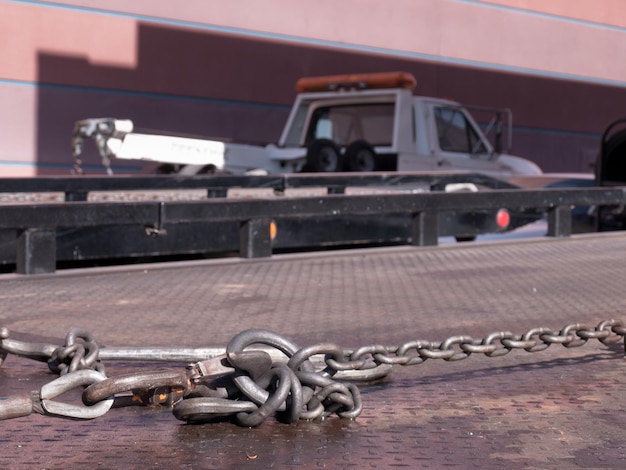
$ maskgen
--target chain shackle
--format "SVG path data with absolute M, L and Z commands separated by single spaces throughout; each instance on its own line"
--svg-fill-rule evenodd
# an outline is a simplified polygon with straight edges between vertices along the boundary
M 152 372 L 129 374 L 103 380 L 88 386 L 83 393 L 83 401 L 89 405 L 94 405 L 108 398 L 124 392 L 131 392 L 137 404 L 157 404 L 164 403 L 173 404 L 181 399 L 191 391 L 192 385 L 186 371 L 158 371 Z

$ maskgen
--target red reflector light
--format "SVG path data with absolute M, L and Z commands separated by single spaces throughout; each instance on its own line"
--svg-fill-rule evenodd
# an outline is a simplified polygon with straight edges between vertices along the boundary
M 507 209 L 499 209 L 496 215 L 496 222 L 498 226 L 499 227 L 503 229 L 507 228 L 510 222 L 510 215 Z

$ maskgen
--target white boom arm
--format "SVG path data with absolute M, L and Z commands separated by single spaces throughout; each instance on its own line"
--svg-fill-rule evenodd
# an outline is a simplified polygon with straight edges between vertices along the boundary
M 224 170 L 225 164 L 225 143 L 219 141 L 171 136 L 133 133 L 133 121 L 110 118 L 94 118 L 76 122 L 72 141 L 74 165 L 74 171 L 79 174 L 83 174 L 82 163 L 80 157 L 83 151 L 85 139 L 92 138 L 95 142 L 105 167 L 108 174 L 112 174 L 111 163 L 111 158 L 164 162 L 172 164 L 189 165 L 204 167 L 209 167 L 216 171 Z

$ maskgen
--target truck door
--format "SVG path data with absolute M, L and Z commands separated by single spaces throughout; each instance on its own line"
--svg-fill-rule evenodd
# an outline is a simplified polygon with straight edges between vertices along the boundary
M 434 146 L 438 146 L 438 168 L 444 170 L 467 170 L 501 176 L 503 168 L 498 164 L 497 159 L 493 158 L 493 151 L 489 143 L 469 116 L 464 109 L 450 105 L 433 105 L 432 112 L 436 129 Z

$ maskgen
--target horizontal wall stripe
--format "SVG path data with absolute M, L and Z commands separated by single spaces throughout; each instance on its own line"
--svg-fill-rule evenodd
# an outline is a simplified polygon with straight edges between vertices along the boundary
M 601 139 L 601 133 L 587 132 L 580 132 L 554 129 L 540 128 L 524 126 L 517 126 L 513 125 L 513 130 L 521 132 L 537 134 L 565 136 L 577 137 L 594 138 Z
M 26 162 L 4 161 L 0 160 L 0 167 L 27 168 L 31 169 L 34 168 L 40 169 L 63 170 L 68 172 L 69 175 L 72 169 L 73 171 L 73 165 L 71 161 L 68 164 L 44 162 Z M 117 165 L 120 161 L 116 159 L 113 163 L 113 170 L 122 173 L 138 173 L 140 169 L 136 167 L 129 167 Z M 105 173 L 105 168 L 101 165 L 81 165 L 82 169 L 87 172 L 92 172 Z
M 232 100 L 223 100 L 180 96 L 122 90 L 106 89 L 65 85 L 50 84 L 4 79 L 0 79 L 0 85 L 17 86 L 21 86 L 64 90 L 85 93 L 108 94 L 156 99 L 177 100 L 194 102 L 246 107 L 265 108 L 279 109 L 287 111 L 291 109 L 291 105 L 283 105 L 236 101 Z M 514 125 L 512 130 L 523 132 L 549 134 L 554 135 L 598 138 L 602 135 L 598 133 L 568 131 L 564 130 L 519 126 Z
M 91 88 L 59 85 L 49 85 L 38 83 L 0 79 L 0 85 L 13 86 L 23 86 L 37 88 L 44 88 L 66 90 L 82 93 L 98 93 L 145 97 L 145 98 L 156 99 L 181 100 L 188 101 L 201 102 L 231 106 L 242 106 L 259 107 L 259 103 L 248 103 L 233 101 L 180 97 L 146 93 L 138 93 L 120 90 L 104 90 L 95 88 Z M 601 134 L 589 132 L 579 132 L 556 129 L 552 129 L 524 126 L 519 126 L 513 125 L 513 131 L 548 136 L 571 137 L 589 139 L 600 140 Z M 0 161 L 0 166 L 9 166 L 7 165 L 28 167 L 71 170 L 72 166 L 71 161 L 66 164 L 62 164 L 18 162 L 12 162 Z M 138 170 L 132 167 L 126 168 L 119 167 L 118 171 L 125 171 L 129 172 Z M 264 107 L 278 108 L 288 110 L 289 106 L 268 105 Z M 86 169 L 91 171 L 103 169 L 98 166 L 94 166 Z
M 428 54 L 390 49 L 294 36 L 275 33 L 270 33 L 187 21 L 166 19 L 143 15 L 79 6 L 73 6 L 51 2 L 32 0 L 2 0 L 10 2 L 25 4 L 46 8 L 52 8 L 133 19 L 141 22 L 215 32 L 267 40 L 271 40 L 311 46 L 336 49 L 361 53 L 366 53 L 398 58 L 482 69 L 500 72 L 528 75 L 560 80 L 574 81 L 597 85 L 626 88 L 626 81 L 605 79 L 581 75 L 555 72 L 550 71 L 445 57 Z M 454 1 L 494 8 L 508 9 L 520 14 L 537 15 L 552 19 L 625 32 L 624 28 L 617 27 L 557 16 L 548 14 L 488 3 L 478 0 L 454 0 Z
M 159 94 L 155 93 L 137 92 L 123 90 L 105 89 L 65 85 L 50 84 L 4 79 L 0 79 L 0 85 L 17 86 L 21 86 L 64 90 L 85 93 L 108 94 L 156 99 L 175 100 L 203 103 L 217 104 L 231 106 L 280 109 L 287 111 L 292 107 L 289 105 L 282 105 L 212 99 Z M 601 138 L 601 133 L 567 131 L 567 130 L 552 129 L 513 125 L 513 130 L 521 132 L 565 136 L 573 136 L 591 138 Z
M 528 9 L 499 4 L 492 3 L 488 1 L 480 0 L 452 0 L 458 3 L 470 4 L 486 8 L 512 12 L 518 14 L 554 20 L 578 25 L 623 33 L 626 33 L 626 28 L 595 22 L 564 16 Z
M 227 100 L 179 95 L 146 92 L 126 90 L 90 87 L 70 85 L 53 84 L 41 82 L 7 79 L 0 78 L 0 85 L 22 86 L 46 89 L 53 89 L 89 93 L 109 94 L 165 100 L 176 100 L 181 101 L 223 105 L 287 110 L 292 106 L 279 104 L 231 100 Z

